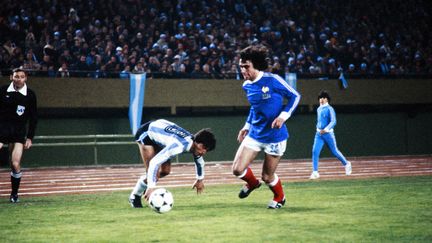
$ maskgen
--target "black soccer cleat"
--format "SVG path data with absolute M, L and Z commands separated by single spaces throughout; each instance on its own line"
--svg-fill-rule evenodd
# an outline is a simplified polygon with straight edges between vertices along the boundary
M 129 200 L 129 204 L 130 202 L 131 207 L 136 208 L 143 208 L 142 202 L 141 200 L 141 196 L 137 195 L 132 195 L 133 197 L 132 199 L 130 196 Z
M 256 189 L 260 187 L 261 186 L 261 182 L 257 182 L 259 183 L 255 186 L 251 188 L 250 189 L 248 184 L 245 184 L 242 188 L 239 193 L 239 198 L 242 199 L 248 197 L 251 192 Z
M 10 202 L 13 203 L 18 203 L 19 201 L 18 195 L 16 194 L 11 194 L 10 197 Z

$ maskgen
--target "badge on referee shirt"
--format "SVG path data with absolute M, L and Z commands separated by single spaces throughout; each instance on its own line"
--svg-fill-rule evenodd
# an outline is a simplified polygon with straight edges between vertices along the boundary
M 18 105 L 17 108 L 16 113 L 20 116 L 24 114 L 25 108 L 24 106 Z

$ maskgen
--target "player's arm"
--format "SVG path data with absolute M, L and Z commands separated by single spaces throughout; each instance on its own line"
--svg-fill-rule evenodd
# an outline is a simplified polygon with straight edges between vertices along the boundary
M 30 103 L 28 128 L 27 137 L 24 147 L 26 149 L 30 148 L 32 145 L 32 141 L 35 135 L 36 128 L 38 119 L 37 110 L 37 102 L 36 95 L 32 92 L 30 97 L 31 97 Z
M 158 178 L 158 172 L 160 165 L 161 165 L 167 161 L 172 157 L 183 152 L 183 148 L 178 144 L 175 143 L 168 146 L 163 149 L 158 153 L 150 160 L 149 165 L 147 171 L 147 189 L 144 196 L 147 201 L 149 199 L 148 198 L 153 190 L 155 189 Z
M 336 124 L 336 116 L 335 112 L 333 108 L 329 106 L 328 109 L 328 110 L 330 117 L 330 121 L 328 125 L 323 129 L 326 132 L 328 132 L 334 128 Z
M 298 106 L 301 96 L 295 89 L 288 85 L 285 81 L 280 78 L 279 77 L 275 83 L 275 87 L 277 91 L 281 93 L 284 97 L 286 97 L 288 101 L 286 105 L 284 106 L 283 110 L 279 115 L 272 123 L 272 128 L 281 128 L 284 123 L 289 119 L 296 108 Z
M 248 133 L 250 128 L 253 114 L 253 107 L 251 107 L 245 124 L 241 130 L 239 131 L 237 139 L 239 143 L 240 142 L 241 143 Z
M 205 162 L 202 156 L 197 156 L 199 157 L 194 157 L 195 166 L 196 176 L 196 180 L 192 188 L 197 190 L 197 194 L 203 193 L 202 192 L 204 189 L 204 185 L 203 181 L 204 177 L 205 174 L 204 169 Z

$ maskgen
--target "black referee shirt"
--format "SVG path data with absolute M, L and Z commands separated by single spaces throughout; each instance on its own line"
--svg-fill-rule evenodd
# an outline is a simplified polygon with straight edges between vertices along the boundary
M 27 94 L 25 95 L 17 91 L 8 92 L 8 87 L 11 85 L 6 85 L 1 87 L 0 88 L 0 123 L 7 124 L 13 124 L 19 126 L 26 126 L 27 122 L 29 123 L 27 134 L 27 138 L 32 139 L 34 138 L 37 121 L 37 101 L 35 93 L 27 87 Z

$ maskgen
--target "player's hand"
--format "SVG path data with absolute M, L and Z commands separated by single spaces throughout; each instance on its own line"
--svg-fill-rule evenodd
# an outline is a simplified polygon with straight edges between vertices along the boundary
M 248 133 L 250 131 L 246 129 L 243 129 L 239 131 L 237 139 L 239 143 L 240 142 L 241 143 Z
M 197 193 L 197 194 L 201 194 L 203 191 L 205 186 L 204 185 L 203 180 L 198 180 L 200 179 L 196 180 L 192 188 L 192 189 L 196 189 Z
M 273 128 L 277 128 L 280 129 L 283 125 L 285 121 L 285 120 L 279 117 L 277 117 L 272 123 L 271 127 Z
M 144 195 L 144 199 L 148 202 L 149 200 L 149 198 L 151 194 L 156 188 L 147 188 Z
M 29 149 L 32 145 L 32 140 L 30 139 L 26 139 L 24 146 L 25 149 Z
M 322 129 L 322 131 L 321 129 L 319 133 L 322 135 L 328 132 L 325 131 L 327 130 Z

